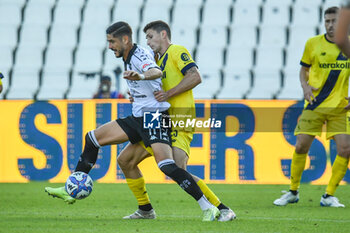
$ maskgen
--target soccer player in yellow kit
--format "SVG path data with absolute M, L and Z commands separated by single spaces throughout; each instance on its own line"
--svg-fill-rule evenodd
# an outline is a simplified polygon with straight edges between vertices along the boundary
M 158 101 L 168 101 L 171 105 L 169 111 L 172 121 L 185 119 L 178 115 L 195 117 L 195 106 L 192 89 L 202 81 L 196 65 L 186 48 L 182 46 L 171 44 L 171 32 L 169 27 L 164 21 L 154 21 L 145 26 L 144 31 L 146 34 L 147 43 L 155 53 L 156 57 L 157 63 L 163 71 L 162 83 L 163 90 L 155 92 L 155 96 Z M 135 219 L 146 218 L 151 219 L 156 217 L 155 213 L 149 199 L 146 189 L 144 179 L 141 172 L 137 166 L 142 160 L 154 154 L 149 148 L 145 148 L 142 143 L 133 145 L 129 143 L 125 149 L 120 154 L 118 158 L 118 163 L 125 175 L 127 183 L 137 199 L 140 208 L 134 213 L 123 218 L 125 219 Z M 190 153 L 190 145 L 193 135 L 193 128 L 184 129 L 176 128 L 172 128 L 172 138 L 173 156 L 176 163 L 179 167 L 185 169 L 188 161 L 188 157 Z M 200 188 L 208 200 L 220 210 L 220 215 L 217 221 L 226 221 L 233 220 L 236 216 L 232 210 L 224 205 L 202 180 L 197 177 L 192 175 Z
M 305 105 L 295 130 L 295 135 L 297 135 L 297 140 L 291 166 L 291 181 L 290 190 L 274 201 L 274 205 L 283 206 L 292 203 L 298 202 L 299 198 L 298 190 L 302 174 L 305 167 L 307 154 L 315 136 L 321 134 L 323 124 L 326 123 L 327 129 L 327 139 L 333 138 L 336 144 L 338 153 L 332 167 L 332 174 L 325 194 L 321 197 L 320 206 L 340 207 L 344 207 L 334 195 L 336 188 L 345 175 L 348 165 L 350 153 L 350 140 L 349 121 L 347 114 L 348 101 L 347 101 L 350 70 L 350 63 L 347 57 L 344 56 L 334 42 L 334 34 L 335 26 L 338 15 L 339 8 L 335 7 L 331 7 L 324 12 L 326 34 L 313 37 L 307 40 L 301 62 L 300 79 L 304 94 L 305 100 Z

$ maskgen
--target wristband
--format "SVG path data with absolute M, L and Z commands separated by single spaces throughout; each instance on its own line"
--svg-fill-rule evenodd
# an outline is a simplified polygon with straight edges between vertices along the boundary
M 145 75 L 144 74 L 140 74 L 140 76 L 139 74 L 140 80 L 145 80 Z

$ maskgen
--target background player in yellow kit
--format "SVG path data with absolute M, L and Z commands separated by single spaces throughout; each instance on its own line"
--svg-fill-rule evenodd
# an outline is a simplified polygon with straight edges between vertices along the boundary
M 324 15 L 326 34 L 313 37 L 306 42 L 304 53 L 301 60 L 300 79 L 304 94 L 305 100 L 305 106 L 295 130 L 297 136 L 297 140 L 291 166 L 291 180 L 290 191 L 286 193 L 274 201 L 275 205 L 283 206 L 289 203 L 296 203 L 299 199 L 299 195 L 298 190 L 301 178 L 305 165 L 307 154 L 315 136 L 321 134 L 323 124 L 326 123 L 327 129 L 327 139 L 333 138 L 336 143 L 338 153 L 332 167 L 332 175 L 325 193 L 321 198 L 320 206 L 345 207 L 333 196 L 337 187 L 344 176 L 347 170 L 350 152 L 350 137 L 348 129 L 349 125 L 346 108 L 349 104 L 346 98 L 348 95 L 348 87 L 350 71 L 350 62 L 341 52 L 334 42 L 334 34 L 339 8 L 335 7 L 331 7 L 326 10 Z
M 192 89 L 201 82 L 201 77 L 195 63 L 186 48 L 182 46 L 171 44 L 171 32 L 169 27 L 164 21 L 155 21 L 146 25 L 144 30 L 148 44 L 156 55 L 157 63 L 163 71 L 162 81 L 164 90 L 155 92 L 155 96 L 158 101 L 168 101 L 171 105 L 169 111 L 172 121 L 180 120 L 184 118 L 175 116 L 184 115 L 195 117 L 195 106 Z M 144 179 L 141 172 L 137 166 L 142 160 L 150 156 L 153 152 L 142 145 L 132 145 L 129 143 L 126 148 L 122 151 L 118 158 L 118 163 L 125 175 L 128 184 L 138 201 L 139 209 L 134 213 L 123 218 L 129 219 L 138 218 L 155 218 L 155 214 L 146 191 Z M 172 138 L 173 154 L 176 164 L 180 167 L 185 169 L 188 161 L 188 157 L 190 153 L 190 145 L 193 135 L 193 129 L 189 128 L 185 129 L 173 128 Z M 194 176 L 195 180 L 208 200 L 220 210 L 220 215 L 217 221 L 228 221 L 235 218 L 235 213 L 229 208 L 222 204 L 216 196 L 200 178 Z

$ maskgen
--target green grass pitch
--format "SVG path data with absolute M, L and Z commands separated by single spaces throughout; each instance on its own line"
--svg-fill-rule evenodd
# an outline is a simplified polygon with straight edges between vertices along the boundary
M 350 232 L 350 185 L 339 186 L 336 194 L 347 207 L 342 209 L 319 207 L 320 196 L 324 193 L 325 186 L 301 185 L 300 202 L 283 207 L 277 207 L 272 204 L 273 200 L 280 196 L 280 191 L 289 187 L 285 185 L 209 185 L 226 205 L 230 206 L 236 213 L 239 218 L 230 222 L 201 222 L 201 210 L 195 201 L 187 195 L 175 184 L 147 184 L 147 189 L 157 214 L 157 220 L 123 220 L 122 217 L 131 213 L 136 210 L 137 204 L 126 184 L 100 184 L 95 182 L 92 194 L 87 199 L 78 201 L 73 205 L 67 205 L 62 201 L 48 196 L 44 191 L 44 187 L 48 185 L 57 187 L 61 184 L 51 184 L 43 182 L 33 182 L 26 184 L 0 184 L 0 233 L 18 232 L 22 233 L 57 232 L 148 232 L 152 233 L 159 232 L 210 232 L 214 233 L 233 232 Z

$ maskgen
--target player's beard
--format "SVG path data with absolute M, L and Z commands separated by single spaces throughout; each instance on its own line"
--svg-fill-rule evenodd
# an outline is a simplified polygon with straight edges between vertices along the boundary
M 123 57 L 124 51 L 124 49 L 122 48 L 119 50 L 114 50 L 115 56 L 118 58 Z M 118 56 L 117 54 L 118 52 Z

